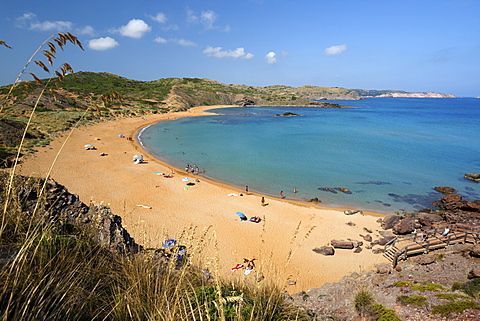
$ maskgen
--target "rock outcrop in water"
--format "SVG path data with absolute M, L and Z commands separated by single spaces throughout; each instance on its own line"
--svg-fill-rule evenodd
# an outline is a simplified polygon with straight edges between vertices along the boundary
M 480 183 L 480 173 L 466 173 L 464 176 L 465 179 L 478 183 Z

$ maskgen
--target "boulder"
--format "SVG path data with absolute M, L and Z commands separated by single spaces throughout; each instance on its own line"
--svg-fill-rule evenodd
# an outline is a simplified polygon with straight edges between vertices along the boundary
M 326 256 L 330 256 L 335 254 L 335 251 L 333 247 L 329 246 L 321 246 L 323 247 L 318 247 L 313 249 L 312 251 L 313 251 L 316 253 L 321 254 Z
M 397 215 L 389 215 L 385 217 L 382 222 L 382 228 L 386 230 L 393 228 L 394 225 L 399 221 L 400 221 L 401 217 Z
M 359 246 L 355 248 L 354 253 L 361 253 L 363 249 L 361 248 L 363 247 Z
M 363 230 L 368 233 L 373 233 L 373 231 L 371 229 L 364 227 Z
M 443 194 L 449 194 L 456 193 L 456 190 L 454 188 L 446 186 L 437 186 L 433 188 L 436 191 Z
M 352 249 L 354 248 L 354 244 L 352 241 L 338 240 L 333 240 L 329 243 L 335 248 L 342 249 Z
M 467 279 L 473 279 L 480 278 L 480 266 L 476 265 L 470 270 L 467 277 L 469 278 Z
M 350 221 L 346 223 L 346 225 L 350 226 L 354 227 L 352 226 L 356 226 L 356 224 L 354 222 Z
M 421 256 L 417 259 L 417 263 L 421 265 L 428 265 L 434 263 L 436 259 L 436 256 L 431 254 L 427 254 L 429 255 L 423 255 Z
M 376 244 L 383 246 L 385 245 L 393 239 L 396 237 L 393 235 L 387 235 L 387 236 L 380 238 Z
M 378 264 L 374 267 L 376 267 L 376 272 L 380 274 L 390 274 L 392 271 L 392 266 L 390 264 L 382 263 L 383 264 Z
M 480 212 L 480 200 L 474 200 L 476 201 L 469 202 L 468 201 L 464 207 L 465 209 L 466 210 L 474 212 Z
M 447 194 L 442 198 L 442 202 L 447 203 L 458 203 L 462 201 L 462 197 L 458 194 Z
M 469 253 L 472 257 L 480 258 L 480 244 L 477 244 L 473 246 Z
M 379 254 L 384 253 L 384 248 L 374 248 L 372 251 L 373 254 Z
M 348 188 L 344 187 L 338 187 L 334 188 L 338 191 L 339 191 L 345 194 L 352 194 L 352 193 Z
M 436 214 L 428 213 L 420 212 L 422 213 L 418 213 L 417 218 L 420 224 L 426 226 L 431 226 L 435 223 L 440 222 L 444 220 L 442 216 Z
M 398 222 L 394 225 L 393 230 L 394 233 L 398 235 L 403 235 L 412 233 L 415 229 L 415 219 L 413 218 L 403 218 Z
M 466 173 L 464 176 L 465 179 L 478 183 L 480 182 L 480 173 Z
M 362 238 L 365 240 L 363 241 L 372 242 L 372 236 L 367 234 L 367 235 L 362 236 Z

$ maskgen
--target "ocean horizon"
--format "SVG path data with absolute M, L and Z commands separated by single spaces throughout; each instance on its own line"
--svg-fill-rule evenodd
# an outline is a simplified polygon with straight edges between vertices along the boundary
M 465 173 L 480 171 L 480 100 L 473 98 L 436 99 L 392 98 L 372 98 L 360 100 L 334 100 L 329 102 L 350 106 L 346 109 L 330 109 L 310 107 L 264 106 L 214 109 L 215 116 L 193 117 L 161 122 L 150 126 L 141 131 L 139 139 L 144 147 L 156 157 L 175 167 L 183 168 L 188 164 L 199 166 L 205 176 L 242 188 L 247 184 L 250 190 L 277 197 L 282 190 L 289 199 L 307 200 L 318 197 L 325 205 L 356 208 L 385 212 L 418 210 L 429 206 L 441 196 L 433 190 L 433 186 L 452 186 L 467 199 L 480 198 L 480 185 L 462 178 Z M 301 116 L 295 117 L 279 117 L 275 115 L 293 111 Z M 347 188 L 351 193 L 339 192 L 340 187 Z

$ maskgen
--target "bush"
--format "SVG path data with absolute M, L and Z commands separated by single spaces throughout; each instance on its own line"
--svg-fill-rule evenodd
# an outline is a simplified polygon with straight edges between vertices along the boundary
M 439 314 L 445 317 L 447 317 L 451 314 L 457 313 L 461 313 L 466 310 L 469 309 L 473 309 L 480 310 L 480 304 L 470 300 L 462 300 L 460 301 L 454 301 L 444 304 L 435 306 L 432 308 L 432 312 L 436 314 Z
M 455 282 L 452 286 L 452 291 L 455 291 L 459 290 L 463 292 L 472 297 L 477 298 L 480 296 L 480 279 L 474 279 L 463 283 Z
M 406 296 L 405 295 L 397 297 L 397 301 L 402 304 L 407 305 L 423 306 L 427 305 L 427 297 L 419 295 L 414 295 Z
M 373 309 L 374 313 L 377 318 L 377 321 L 402 321 L 396 314 L 394 310 L 386 308 L 386 307 L 381 304 L 375 304 L 374 306 L 373 304 Z
M 363 290 L 359 292 L 358 292 L 354 299 L 355 307 L 356 311 L 361 315 L 365 315 L 370 314 L 372 310 L 372 306 L 375 302 L 374 298 L 373 297 L 368 291 L 364 290 Z

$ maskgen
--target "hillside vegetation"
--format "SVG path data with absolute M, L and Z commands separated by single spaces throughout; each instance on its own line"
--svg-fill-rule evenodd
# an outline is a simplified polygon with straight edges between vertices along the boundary
M 379 96 L 405 92 L 382 90 L 366 90 L 311 86 L 293 87 L 280 85 L 261 87 L 221 83 L 213 80 L 196 78 L 165 78 L 153 81 L 141 81 L 129 79 L 109 73 L 80 72 L 66 76 L 62 81 L 53 81 L 41 98 L 27 136 L 26 147 L 31 150 L 34 146 L 45 146 L 54 136 L 78 123 L 82 124 L 120 116 L 138 116 L 144 114 L 186 110 L 192 106 L 229 104 L 246 105 L 310 105 L 314 100 L 333 99 L 359 99 L 363 97 Z M 0 118 L 0 161 L 5 165 L 14 153 L 14 148 L 19 142 L 24 126 L 46 80 L 41 82 L 22 82 L 17 85 L 8 101 L 4 101 L 10 86 L 0 87 L 0 101 L 5 107 Z

